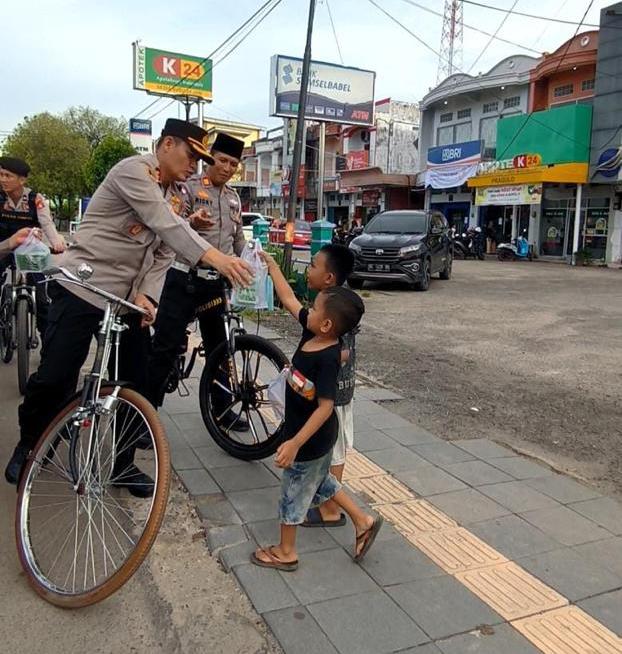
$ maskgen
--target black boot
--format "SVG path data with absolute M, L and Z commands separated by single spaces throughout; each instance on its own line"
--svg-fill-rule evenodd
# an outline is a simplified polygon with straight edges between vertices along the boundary
M 248 421 L 241 414 L 239 415 L 232 410 L 230 410 L 217 422 L 225 429 L 230 429 L 237 432 L 246 432 L 250 429 Z
M 7 482 L 14 485 L 18 484 L 20 477 L 30 451 L 29 447 L 19 444 L 18 444 L 15 449 L 11 458 L 5 470 L 5 477 Z
M 153 479 L 141 471 L 134 463 L 126 465 L 121 473 L 113 471 L 113 485 L 119 487 L 125 487 L 133 496 L 141 498 L 148 498 L 153 496 L 154 490 L 154 483 Z

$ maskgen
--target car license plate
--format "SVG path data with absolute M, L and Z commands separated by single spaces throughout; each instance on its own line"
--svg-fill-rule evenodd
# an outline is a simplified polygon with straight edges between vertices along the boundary
M 389 272 L 390 270 L 390 265 L 388 264 L 368 264 L 368 271 L 371 272 Z

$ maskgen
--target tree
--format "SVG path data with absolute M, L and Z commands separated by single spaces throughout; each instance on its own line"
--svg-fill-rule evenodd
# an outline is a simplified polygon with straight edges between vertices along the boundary
M 64 117 L 71 126 L 87 140 L 92 151 L 101 143 L 104 137 L 110 135 L 122 138 L 127 138 L 128 134 L 128 122 L 123 118 L 117 118 L 104 115 L 97 110 L 90 107 L 79 106 L 70 108 L 65 112 Z
M 123 159 L 136 154 L 135 150 L 127 138 L 110 134 L 103 137 L 100 143 L 95 147 L 85 168 L 85 179 L 87 191 L 92 194 L 104 179 L 111 168 L 117 163 Z
M 7 139 L 3 148 L 5 154 L 22 158 L 28 162 L 32 170 L 29 179 L 29 186 L 49 197 L 59 214 L 66 217 L 71 217 L 77 199 L 84 189 L 84 170 L 90 154 L 89 144 L 84 136 L 77 132 L 67 120 L 47 113 L 42 113 L 24 119 Z

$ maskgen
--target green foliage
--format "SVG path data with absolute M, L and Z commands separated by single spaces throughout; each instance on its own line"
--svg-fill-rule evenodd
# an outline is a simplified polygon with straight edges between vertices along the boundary
M 593 256 L 591 250 L 588 248 L 583 248 L 578 250 L 576 254 L 577 263 L 584 266 L 588 266 L 592 265 L 593 261 Z
M 110 134 L 103 137 L 100 143 L 95 147 L 85 168 L 85 177 L 86 189 L 89 194 L 92 194 L 105 178 L 111 168 L 117 163 L 123 159 L 136 154 L 136 152 L 127 138 Z
M 69 108 L 62 116 L 72 128 L 86 139 L 92 152 L 93 152 L 106 136 L 111 136 L 128 139 L 128 122 L 123 118 L 117 118 L 103 115 L 97 110 L 90 107 L 79 106 Z
M 28 162 L 32 170 L 27 184 L 50 198 L 55 209 L 62 214 L 70 215 L 84 186 L 84 169 L 90 155 L 89 145 L 86 139 L 62 118 L 48 113 L 42 113 L 24 119 L 6 140 L 3 150 L 5 154 L 22 158 Z
M 297 297 L 303 303 L 308 303 L 310 299 L 306 271 L 301 272 L 293 268 L 287 270 L 284 251 L 284 248 L 279 247 L 269 243 L 264 249 L 273 256 Z

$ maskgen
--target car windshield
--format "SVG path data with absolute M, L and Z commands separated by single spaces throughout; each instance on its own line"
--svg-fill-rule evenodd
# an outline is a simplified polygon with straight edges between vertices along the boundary
M 295 230 L 301 232 L 309 232 L 311 231 L 311 227 L 309 223 L 307 221 L 303 221 L 297 220 L 295 223 Z
M 404 213 L 392 212 L 387 212 L 376 216 L 372 220 L 366 227 L 364 231 L 368 233 L 407 234 L 424 233 L 427 231 L 427 217 L 425 213 L 421 212 Z

